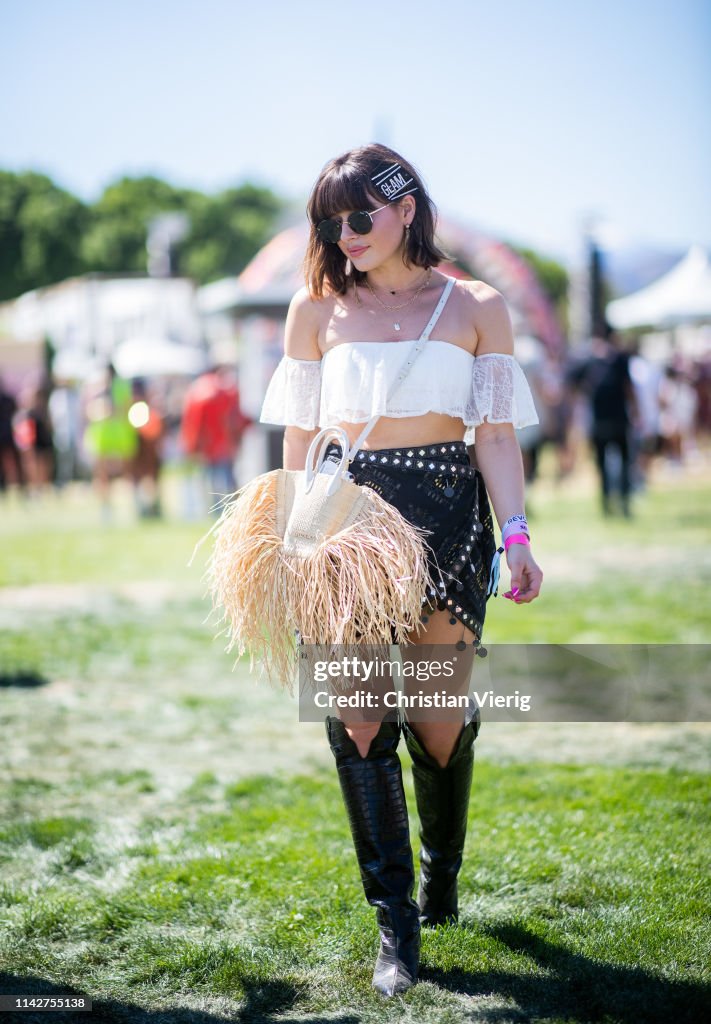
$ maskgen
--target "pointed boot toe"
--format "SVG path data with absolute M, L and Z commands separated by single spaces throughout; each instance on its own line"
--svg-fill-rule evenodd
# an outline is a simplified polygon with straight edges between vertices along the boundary
M 373 988 L 386 997 L 404 993 L 418 981 L 420 948 L 420 933 L 419 912 L 415 902 L 404 911 L 393 912 L 387 909 L 378 908 L 377 916 L 380 933 L 380 950 L 376 961 L 372 984 Z

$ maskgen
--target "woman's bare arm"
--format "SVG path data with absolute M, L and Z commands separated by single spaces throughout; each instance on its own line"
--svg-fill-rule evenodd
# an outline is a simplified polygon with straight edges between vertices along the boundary
M 511 516 L 525 511 L 524 504 L 524 477 L 522 455 L 512 424 L 491 424 L 485 423 L 476 428 L 476 452 L 478 464 L 491 500 L 498 523 L 501 527 Z M 499 429 L 488 429 L 484 431 L 484 436 L 480 438 L 482 427 Z
M 294 296 L 290 304 L 287 316 L 285 330 L 285 354 L 293 358 L 318 361 L 322 355 L 318 345 L 319 326 L 321 310 L 319 304 L 312 300 L 306 288 L 302 288 Z M 310 432 L 294 426 L 287 426 L 284 433 L 283 450 L 283 468 L 289 470 L 300 470 L 304 468 L 306 455 L 312 439 L 318 432 L 318 426 Z
M 491 423 L 485 421 L 475 429 L 476 459 L 493 506 L 500 527 L 513 515 L 524 512 L 525 486 L 522 455 L 512 423 Z M 514 339 L 510 316 L 504 299 L 497 291 L 491 289 L 479 302 L 477 321 L 478 342 L 476 356 L 488 353 L 514 354 Z M 538 595 L 543 575 L 530 553 L 530 548 L 519 544 L 511 544 L 506 555 L 511 574 L 511 585 L 520 589 L 522 602 L 531 601 Z
M 289 470 L 300 470 L 304 469 L 307 452 L 311 442 L 318 430 L 309 432 L 293 426 L 286 426 L 283 443 L 283 468 Z

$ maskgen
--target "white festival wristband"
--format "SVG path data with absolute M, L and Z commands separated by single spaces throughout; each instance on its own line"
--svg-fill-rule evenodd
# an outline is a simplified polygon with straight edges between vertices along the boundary
M 530 537 L 530 531 L 525 516 L 516 516 L 507 521 L 502 528 L 501 534 L 503 543 L 510 535 L 517 533 L 523 533 Z
M 512 515 L 503 525 L 502 528 L 502 534 L 512 523 L 518 527 L 527 526 L 527 516 L 523 513 Z

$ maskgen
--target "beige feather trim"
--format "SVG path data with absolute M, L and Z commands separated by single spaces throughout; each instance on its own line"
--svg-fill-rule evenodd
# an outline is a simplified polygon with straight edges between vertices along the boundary
M 258 477 L 234 495 L 208 536 L 214 533 L 214 545 L 208 565 L 207 577 L 214 607 L 221 611 L 230 650 L 250 654 L 250 671 L 258 660 L 271 685 L 276 682 L 292 693 L 299 650 L 294 630 L 298 629 L 305 644 L 364 644 L 405 643 L 412 630 L 419 631 L 422 600 L 431 582 L 424 539 L 428 532 L 412 525 L 396 508 L 371 489 L 346 481 L 326 503 L 314 494 L 314 513 L 302 493 L 303 473 L 277 470 Z M 318 476 L 317 483 L 326 487 L 329 478 Z M 319 509 L 327 521 L 319 522 Z

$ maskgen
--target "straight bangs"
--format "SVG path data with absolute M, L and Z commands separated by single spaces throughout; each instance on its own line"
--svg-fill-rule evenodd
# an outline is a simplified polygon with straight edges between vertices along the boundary
M 360 170 L 352 166 L 345 165 L 336 169 L 317 183 L 307 208 L 308 215 L 313 229 L 322 220 L 331 218 L 342 211 L 373 210 L 380 204 L 376 196 L 368 191 L 365 178 Z

